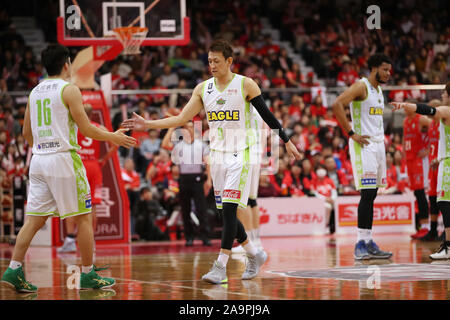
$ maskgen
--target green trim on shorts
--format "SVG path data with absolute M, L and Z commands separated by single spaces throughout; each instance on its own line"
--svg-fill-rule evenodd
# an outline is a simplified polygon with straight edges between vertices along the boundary
M 248 178 L 250 165 L 249 163 L 250 151 L 249 147 L 244 150 L 244 161 L 243 166 L 240 177 L 239 186 L 239 191 L 241 192 L 241 196 L 242 198 L 244 188 L 248 182 Z
M 70 213 L 63 216 L 60 216 L 60 219 L 64 219 L 66 218 L 75 216 L 85 214 L 91 213 L 93 211 L 90 209 L 87 209 L 83 210 L 79 211 L 81 212 Z
M 91 211 L 91 208 L 86 208 L 86 195 L 88 195 L 88 184 L 85 173 L 85 170 L 81 159 L 77 152 L 71 149 L 70 153 L 73 161 L 73 166 L 76 180 L 77 190 L 78 210 L 77 214 L 83 212 L 87 210 Z M 91 205 L 92 207 L 92 202 Z
M 372 187 L 363 187 L 361 183 L 361 181 L 363 173 L 362 158 L 361 147 L 359 143 L 355 142 L 353 142 L 354 149 L 355 155 L 355 167 L 356 171 L 357 183 L 355 186 L 357 190 L 363 189 L 366 188 L 374 188 Z
M 362 102 L 360 101 L 355 101 L 357 100 L 353 101 L 352 115 L 353 125 L 353 129 L 356 134 L 361 135 L 362 130 L 361 125 L 361 118 L 362 106 Z
M 27 215 L 42 216 L 57 215 L 57 213 L 55 212 L 42 213 L 38 212 L 26 212 L 25 214 Z

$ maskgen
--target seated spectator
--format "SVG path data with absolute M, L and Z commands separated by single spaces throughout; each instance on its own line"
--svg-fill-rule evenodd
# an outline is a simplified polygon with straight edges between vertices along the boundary
M 359 76 L 357 72 L 353 69 L 352 69 L 349 61 L 345 61 L 343 64 L 342 69 L 343 70 L 338 73 L 337 80 L 337 86 L 346 86 L 348 87 L 352 85 L 355 81 L 359 79 Z
M 139 199 L 133 208 L 132 212 L 132 216 L 135 221 L 135 230 L 138 235 L 140 239 L 144 239 L 150 241 L 162 241 L 170 239 L 167 233 L 163 233 L 159 227 L 157 226 L 155 222 L 159 216 L 163 216 L 164 214 L 163 208 L 161 206 L 158 201 L 153 199 L 153 195 L 148 187 L 143 187 L 140 191 L 140 197 Z
M 323 105 L 323 101 L 321 95 L 317 95 L 314 99 L 313 104 L 311 104 L 310 108 L 312 117 L 324 117 L 326 114 L 327 108 Z
M 407 98 L 408 94 L 408 90 L 398 89 L 397 90 L 393 90 L 389 92 L 389 96 L 388 96 L 390 101 L 399 102 L 404 102 Z M 397 86 L 405 86 L 407 85 L 407 81 L 405 76 L 402 76 L 397 80 L 396 85 Z
M 286 175 L 290 175 L 290 172 L 287 165 L 286 161 L 280 157 L 279 161 L 278 162 L 278 169 L 274 175 L 270 175 L 269 178 L 270 184 L 274 186 L 276 196 L 286 197 L 289 196 L 289 192 L 288 187 L 283 181 Z
M 278 193 L 274 186 L 270 181 L 269 176 L 265 175 L 261 175 L 260 177 L 259 184 L 258 193 L 258 197 L 274 197 L 278 196 Z
M 271 80 L 271 82 L 272 86 L 276 88 L 281 86 L 282 85 L 286 86 L 286 79 L 284 78 L 284 74 L 282 69 L 277 69 L 275 75 Z
M 390 178 L 392 185 L 389 185 L 389 179 L 388 182 L 388 188 L 396 187 L 396 191 L 403 193 L 409 186 L 409 184 L 406 166 L 406 161 L 403 156 L 401 151 L 396 150 L 393 155 L 393 161 L 387 169 L 387 177 L 391 177 Z
M 127 158 L 124 163 L 124 167 L 121 170 L 121 177 L 124 183 L 125 188 L 127 192 L 128 198 L 129 198 L 130 208 L 133 209 L 137 202 L 139 198 L 140 176 L 135 170 L 135 166 L 134 162 L 132 158 Z
M 330 155 L 328 155 L 325 159 L 324 166 L 325 164 L 325 168 L 327 171 L 327 175 L 334 183 L 336 187 L 338 194 L 343 194 L 347 192 L 350 185 L 348 181 L 344 171 L 341 169 L 338 170 L 336 167 L 336 163 L 334 157 Z
M 170 65 L 166 64 L 163 69 L 163 73 L 161 76 L 161 85 L 169 89 L 174 88 L 178 85 L 179 79 L 177 73 L 172 71 L 172 69 Z
M 148 167 L 146 173 L 146 179 L 150 185 L 158 188 L 158 190 L 163 190 L 163 184 L 165 177 L 171 175 L 171 167 L 172 163 L 168 151 L 164 149 L 160 149 L 154 156 L 152 161 Z
M 334 207 L 334 202 L 337 198 L 338 193 L 337 192 L 336 187 L 332 179 L 327 176 L 327 171 L 325 167 L 320 164 L 316 171 L 316 177 L 312 183 L 314 190 L 315 196 L 325 201 L 326 216 L 325 220 L 326 222 L 326 226 L 330 228 L 331 234 L 335 231 L 331 228 L 330 221 L 331 213 Z
M 313 191 L 312 182 L 316 177 L 316 175 L 312 167 L 311 161 L 309 159 L 305 158 L 306 159 L 301 160 L 302 174 L 301 172 L 302 182 L 304 186 L 304 193 L 309 196 L 314 196 Z
M 425 90 L 416 89 L 412 89 L 407 91 L 407 99 L 410 99 L 418 102 L 422 102 L 425 101 L 426 97 L 426 93 Z M 418 81 L 417 80 L 417 76 L 415 75 L 410 75 L 409 80 L 409 85 L 419 85 Z
M 310 88 L 314 87 L 319 86 L 319 83 L 315 82 L 314 81 L 314 72 L 308 72 L 306 82 L 302 83 L 302 87 L 305 88 Z M 304 93 L 302 97 L 305 104 L 309 104 L 312 102 L 312 98 L 311 91 L 308 91 Z
M 299 121 L 303 113 L 304 108 L 305 110 L 305 105 L 302 98 L 297 94 L 293 94 L 291 98 L 291 104 L 288 108 L 288 112 L 292 117 L 295 121 Z
M 147 138 L 146 138 L 142 141 L 140 146 L 139 149 L 141 155 L 145 160 L 142 165 L 143 169 L 141 170 L 137 170 L 141 173 L 143 170 L 142 176 L 144 176 L 146 170 L 153 158 L 155 153 L 160 150 L 159 149 L 161 144 L 161 139 L 159 138 L 159 134 L 158 130 L 154 129 L 150 129 Z
M 291 168 L 290 175 L 286 175 L 284 179 L 283 178 L 283 183 L 287 186 L 289 191 L 289 195 L 293 197 L 301 197 L 306 196 L 305 192 L 307 192 L 303 183 L 302 174 L 301 176 L 302 170 L 301 161 L 295 161 Z
M 304 81 L 304 77 L 302 73 L 301 72 L 299 65 L 296 63 L 292 63 L 292 68 L 288 71 L 286 73 L 287 87 L 295 87 L 299 88 Z

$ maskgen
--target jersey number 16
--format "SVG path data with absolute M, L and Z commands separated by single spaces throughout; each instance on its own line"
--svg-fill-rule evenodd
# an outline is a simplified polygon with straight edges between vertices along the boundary
M 41 100 L 37 100 L 38 110 L 37 109 L 38 121 L 38 127 L 42 127 L 42 115 L 44 119 L 44 124 L 47 126 L 51 125 L 51 108 L 49 107 L 50 101 L 50 99 L 44 99 L 43 102 Z

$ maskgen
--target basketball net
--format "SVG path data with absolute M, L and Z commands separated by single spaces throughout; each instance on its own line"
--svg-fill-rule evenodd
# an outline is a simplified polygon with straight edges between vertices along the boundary
M 140 47 L 145 38 L 149 28 L 137 27 L 133 27 L 127 26 L 129 27 L 124 27 L 114 28 L 113 30 L 117 39 L 120 41 L 124 49 L 122 54 L 126 55 L 130 55 L 137 54 L 141 53 Z

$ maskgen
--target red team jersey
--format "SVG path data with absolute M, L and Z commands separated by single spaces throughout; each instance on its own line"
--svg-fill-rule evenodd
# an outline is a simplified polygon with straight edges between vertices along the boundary
M 412 119 L 407 116 L 404 120 L 404 124 L 403 128 L 404 134 L 404 150 L 406 154 L 406 158 L 408 161 L 417 158 L 417 152 L 423 148 L 423 142 L 422 133 L 420 130 L 419 120 L 422 115 L 416 114 Z
M 424 189 L 425 183 L 424 179 L 426 178 L 427 173 L 424 174 L 424 159 L 418 157 L 417 154 L 425 146 L 423 133 L 421 131 L 419 122 L 421 115 L 415 114 L 414 118 L 406 117 L 404 123 L 403 129 L 404 135 L 404 150 L 406 154 L 406 162 L 410 186 L 412 190 L 417 190 Z
M 93 138 L 86 137 L 82 134 L 80 130 L 78 130 L 78 143 L 81 147 L 81 148 L 78 152 L 83 162 L 87 160 L 96 161 L 100 158 L 100 141 L 92 139 Z M 99 128 L 101 126 L 100 125 L 92 121 L 91 120 L 91 124 Z
M 80 130 L 78 130 L 78 144 L 82 147 L 78 152 L 83 162 L 90 187 L 91 193 L 92 204 L 101 204 L 101 199 L 96 196 L 96 192 L 97 188 L 101 188 L 103 182 L 103 178 L 101 168 L 99 164 L 100 152 L 100 141 L 87 137 L 82 134 Z M 91 120 L 91 124 L 99 128 L 101 126 Z
M 438 155 L 439 133 L 439 121 L 433 120 L 430 125 L 428 130 L 429 148 L 429 161 L 431 165 L 432 160 L 436 159 Z M 428 191 L 429 196 L 437 196 L 437 187 L 438 169 L 436 168 L 433 169 L 430 164 L 428 179 L 430 188 Z

